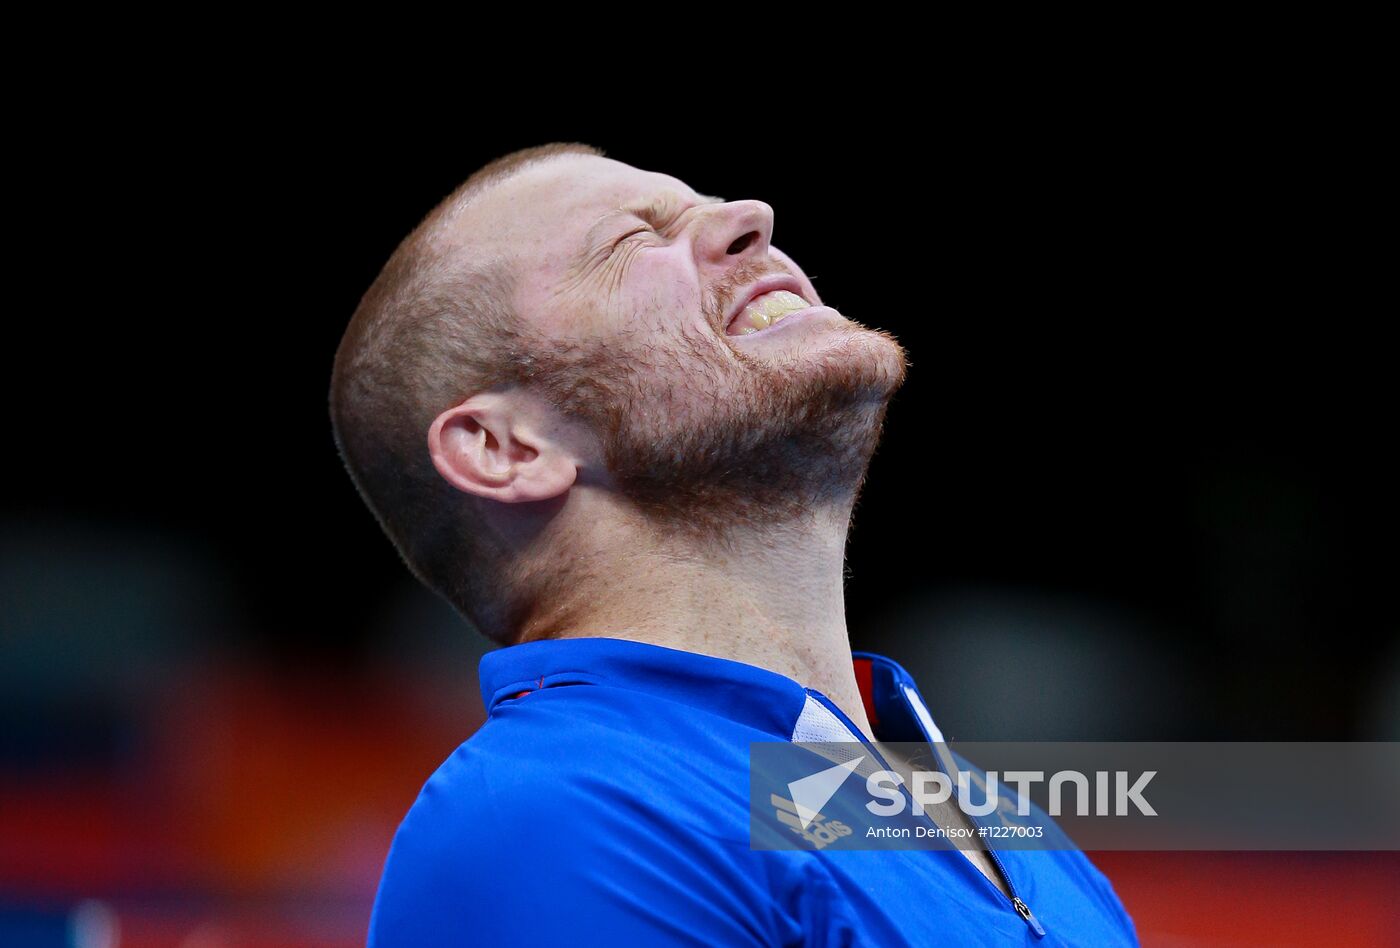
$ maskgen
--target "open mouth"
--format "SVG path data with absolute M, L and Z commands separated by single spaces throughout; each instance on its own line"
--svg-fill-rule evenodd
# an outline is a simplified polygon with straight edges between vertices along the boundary
M 768 328 L 794 313 L 810 308 L 812 304 L 796 293 L 780 289 L 758 295 L 747 302 L 728 324 L 725 331 L 727 335 L 735 336 L 751 334 Z

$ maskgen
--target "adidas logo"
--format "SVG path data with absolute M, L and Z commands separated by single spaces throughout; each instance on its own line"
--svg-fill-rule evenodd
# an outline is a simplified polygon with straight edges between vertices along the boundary
M 775 794 L 771 794 L 771 801 L 774 806 L 778 820 L 788 826 L 790 830 L 820 850 L 840 838 L 851 835 L 853 831 L 849 826 L 838 820 L 829 820 L 819 813 L 813 815 L 811 820 L 805 822 L 798 814 L 796 806 L 792 801 Z
M 838 820 L 829 820 L 818 811 L 828 803 L 848 777 L 864 759 L 863 755 L 787 785 L 792 799 L 784 798 L 775 793 L 770 795 L 778 820 L 819 850 L 841 838 L 854 832 L 848 825 Z

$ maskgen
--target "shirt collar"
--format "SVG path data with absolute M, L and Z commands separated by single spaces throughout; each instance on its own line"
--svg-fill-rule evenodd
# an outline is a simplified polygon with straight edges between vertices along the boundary
M 567 684 L 601 684 L 656 694 L 736 720 L 783 740 L 790 740 L 810 693 L 806 687 L 791 678 L 745 663 L 636 641 L 604 637 L 584 637 L 534 641 L 497 649 L 483 656 L 479 669 L 481 694 L 489 717 L 500 703 L 538 689 Z M 852 658 L 865 709 L 878 740 L 927 740 L 931 717 L 923 728 L 919 709 L 925 708 L 911 676 L 897 662 L 872 652 L 855 652 Z

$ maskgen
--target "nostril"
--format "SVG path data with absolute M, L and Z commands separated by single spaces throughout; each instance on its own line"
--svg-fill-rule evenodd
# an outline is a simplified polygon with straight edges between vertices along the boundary
M 759 236 L 758 231 L 751 231 L 734 241 L 727 250 L 727 254 L 732 255 L 738 254 L 742 252 L 752 244 Z

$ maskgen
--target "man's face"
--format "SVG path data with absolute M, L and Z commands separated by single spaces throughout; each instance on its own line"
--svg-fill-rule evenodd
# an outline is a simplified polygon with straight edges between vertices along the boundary
M 878 437 L 888 399 L 904 380 L 905 352 L 890 334 L 861 327 L 824 304 L 801 268 L 770 243 L 774 211 L 761 201 L 724 201 L 704 197 L 678 179 L 596 156 L 567 154 L 535 166 L 485 193 L 472 212 L 491 247 L 514 260 L 521 279 L 515 308 L 535 336 L 536 382 L 561 410 L 588 423 L 600 436 L 605 464 L 615 488 L 650 515 L 690 529 L 720 534 L 728 524 L 784 521 L 824 501 L 850 502 L 858 489 Z

